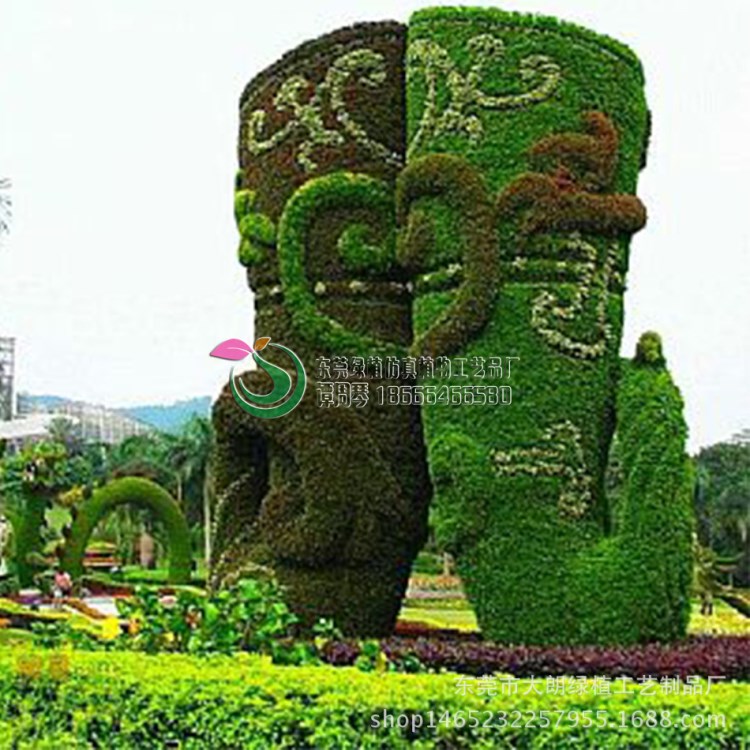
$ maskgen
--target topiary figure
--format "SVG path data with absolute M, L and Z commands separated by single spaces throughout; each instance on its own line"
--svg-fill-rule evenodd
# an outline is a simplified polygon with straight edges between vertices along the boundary
M 50 568 L 44 553 L 46 529 L 46 513 L 52 506 L 59 487 L 64 483 L 66 450 L 63 445 L 42 441 L 25 446 L 21 452 L 5 459 L 0 467 L 0 478 L 3 489 L 9 496 L 6 505 L 13 528 L 11 566 L 19 581 L 20 587 L 29 587 L 40 583 L 40 577 Z
M 174 584 L 184 584 L 190 581 L 192 566 L 190 531 L 183 513 L 175 501 L 167 491 L 149 480 L 137 477 L 128 477 L 114 480 L 95 490 L 90 498 L 71 509 L 73 517 L 72 524 L 64 529 L 65 542 L 60 550 L 60 566 L 76 579 L 84 573 L 83 561 L 89 540 L 98 523 L 118 506 L 128 504 L 148 510 L 163 524 L 167 536 L 169 556 L 168 581 Z
M 398 204 L 403 233 L 399 247 L 402 261 L 415 275 L 415 353 L 462 356 L 478 372 L 495 357 L 495 367 L 464 379 L 461 384 L 513 386 L 512 405 L 490 409 L 440 403 L 423 407 L 423 419 L 440 532 L 454 553 L 484 634 L 492 639 L 529 643 L 622 643 L 679 637 L 686 629 L 690 575 L 690 469 L 684 452 L 685 430 L 680 396 L 666 371 L 660 345 L 652 333 L 642 338 L 635 361 L 622 363 L 619 357 L 630 236 L 645 224 L 645 209 L 633 194 L 644 159 L 649 123 L 639 62 L 627 47 L 558 20 L 488 10 L 440 8 L 417 12 L 410 21 L 407 54 L 408 165 L 400 178 Z M 614 429 L 618 429 L 625 484 L 615 536 L 603 484 Z
M 295 351 L 313 381 L 318 357 L 389 357 L 404 353 L 411 340 L 411 297 L 404 273 L 395 266 L 394 184 L 404 154 L 403 87 L 404 28 L 392 22 L 346 28 L 301 46 L 255 78 L 241 97 L 240 162 L 235 208 L 241 238 L 239 254 L 255 296 L 255 332 Z M 277 419 L 257 419 L 240 410 L 228 385 L 213 407 L 216 434 L 212 586 L 228 586 L 244 575 L 271 570 L 286 589 L 286 597 L 305 627 L 329 617 L 348 635 L 376 636 L 392 632 L 413 560 L 425 540 L 430 491 L 418 408 L 380 406 L 372 399 L 360 408 L 320 408 L 311 387 L 294 411 Z M 272 385 L 266 373 L 254 372 L 235 379 L 236 388 L 267 395 Z M 262 351 L 268 362 L 284 366 L 271 346 Z M 386 379 L 368 381 L 371 390 Z

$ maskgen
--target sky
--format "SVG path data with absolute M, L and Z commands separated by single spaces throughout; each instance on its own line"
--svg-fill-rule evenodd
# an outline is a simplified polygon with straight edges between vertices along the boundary
M 113 406 L 163 402 L 218 392 L 228 376 L 226 363 L 206 356 L 218 342 L 234 336 L 252 342 L 252 299 L 236 257 L 237 236 L 232 214 L 239 94 L 253 75 L 301 42 L 358 20 L 404 20 L 425 2 L 406 0 L 272 2 L 165 0 L 0 0 L 0 175 L 13 178 L 13 231 L 0 248 L 0 334 L 18 337 L 17 388 L 33 393 L 51 393 Z M 710 4 L 668 0 L 536 0 L 502 3 L 502 8 L 556 15 L 614 37 L 630 45 L 643 60 L 654 127 L 647 169 L 642 174 L 638 193 L 649 209 L 649 225 L 633 240 L 623 352 L 630 355 L 640 332 L 653 329 L 661 332 L 672 371 L 684 394 L 693 450 L 726 438 L 750 424 L 750 232 L 747 215 L 750 210 L 750 56 L 747 51 L 750 5 L 746 0 L 716 0 Z

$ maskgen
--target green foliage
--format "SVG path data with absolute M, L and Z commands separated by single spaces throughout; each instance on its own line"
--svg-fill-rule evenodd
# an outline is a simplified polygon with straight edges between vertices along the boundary
M 464 384 L 513 386 L 513 403 L 503 410 L 438 404 L 423 407 L 423 417 L 435 502 L 436 532 L 457 558 L 458 567 L 485 637 L 516 643 L 622 643 L 679 637 L 686 630 L 691 569 L 690 475 L 684 451 L 685 430 L 681 400 L 665 369 L 659 337 L 649 333 L 641 340 L 636 364 L 620 364 L 624 279 L 628 266 L 630 235 L 645 224 L 645 208 L 633 194 L 644 155 L 649 125 L 640 64 L 626 47 L 564 22 L 488 9 L 437 8 L 417 12 L 410 21 L 407 50 L 407 135 L 409 162 L 402 179 L 408 187 L 410 173 L 447 170 L 449 160 L 496 196 L 494 215 L 469 214 L 462 205 L 482 205 L 470 195 L 468 179 L 450 181 L 451 192 L 433 189 L 438 177 L 420 180 L 405 209 L 407 233 L 401 250 L 417 277 L 414 307 L 414 334 L 437 341 L 430 354 L 456 354 L 468 358 L 516 357 L 512 376 L 467 379 Z M 605 473 L 615 426 L 624 478 L 614 524 L 604 489 Z M 500 262 L 496 284 L 485 254 L 474 252 L 487 236 Z M 465 294 L 473 278 L 486 281 L 477 293 Z
M 340 322 L 318 312 L 314 291 L 306 273 L 306 248 L 311 227 L 320 214 L 332 213 L 347 208 L 351 213 L 364 208 L 375 216 L 372 230 L 357 222 L 349 227 L 339 240 L 345 266 L 378 268 L 388 264 L 394 254 L 394 219 L 392 191 L 386 183 L 366 175 L 340 172 L 310 180 L 291 197 L 280 220 L 278 247 L 280 273 L 285 295 L 285 303 L 291 312 L 293 324 L 301 337 L 334 353 L 364 356 L 379 354 L 397 356 L 403 353 L 402 348 L 360 332 L 348 330 Z M 380 236 L 382 247 L 361 241 L 371 231 Z
M 447 630 L 467 632 L 478 632 L 479 628 L 476 617 L 472 611 L 466 607 L 466 603 L 454 600 L 449 600 L 445 602 L 435 601 L 418 601 L 408 601 L 408 605 L 401 609 L 400 620 L 406 623 L 413 622 L 438 630 Z
M 64 639 L 63 630 L 59 622 L 52 622 L 48 623 L 40 622 L 35 622 L 31 624 L 31 629 L 34 645 L 43 648 L 53 648 L 61 645 Z
M 0 736 L 7 747 L 61 748 L 65 747 L 154 748 L 177 742 L 195 748 L 327 748 L 341 750 L 368 748 L 454 748 L 531 747 L 580 748 L 660 747 L 701 749 L 741 746 L 750 729 L 750 706 L 745 685 L 715 684 L 707 694 L 684 695 L 650 692 L 635 684 L 627 695 L 586 693 L 538 696 L 539 684 L 520 679 L 513 694 L 490 696 L 473 691 L 463 695 L 456 688 L 456 675 L 385 674 L 346 668 L 274 666 L 263 657 L 248 655 L 207 659 L 178 654 L 146 655 L 138 653 L 57 653 L 53 651 L 0 649 Z M 421 714 L 425 719 L 423 727 L 382 726 L 383 712 L 411 717 Z M 527 717 L 548 710 L 548 727 L 522 728 Z M 505 725 L 483 727 L 489 712 L 505 712 Z M 698 717 L 703 728 L 679 726 L 682 716 Z M 725 714 L 725 726 L 706 725 L 710 714 Z M 607 711 L 612 726 L 602 726 L 595 711 Z M 662 712 L 671 712 L 671 726 L 667 726 Z M 434 725 L 429 727 L 429 711 L 435 713 Z M 556 727 L 557 712 L 566 714 Z M 448 712 L 454 721 L 439 721 Z M 373 715 L 381 720 L 380 726 L 373 725 Z M 517 710 L 521 726 L 514 725 Z
M 664 366 L 666 362 L 663 354 L 661 337 L 655 332 L 645 332 L 639 339 L 636 350 L 635 361 L 640 365 Z
M 717 565 L 717 557 L 714 551 L 696 542 L 694 552 L 694 563 L 693 592 L 703 600 L 707 602 L 711 602 L 713 598 L 722 588 L 719 579 L 719 571 Z
M 63 444 L 47 441 L 40 441 L 28 444 L 17 454 L 5 457 L 0 465 L 0 479 L 4 493 L 38 493 L 50 496 L 66 484 L 65 460 L 68 454 Z
M 61 566 L 73 576 L 80 577 L 83 573 L 83 559 L 88 542 L 95 527 L 107 514 L 120 505 L 129 504 L 148 509 L 162 522 L 169 539 L 169 577 L 171 583 L 185 583 L 190 580 L 192 561 L 189 529 L 180 508 L 166 491 L 149 480 L 135 477 L 130 477 L 115 480 L 94 492 L 91 498 L 78 507 L 62 551 Z
M 692 468 L 684 452 L 686 428 L 682 414 L 682 400 L 666 369 L 659 365 L 632 363 L 623 367 L 617 404 L 617 431 L 624 474 L 627 478 L 618 511 L 618 534 L 601 542 L 581 557 L 576 571 L 580 608 L 573 614 L 584 618 L 597 636 L 592 640 L 602 640 L 600 633 L 613 642 L 674 640 L 685 634 L 690 615 L 689 593 L 693 577 L 692 532 L 693 520 L 691 509 L 693 478 Z M 617 600 L 607 594 L 617 591 Z
M 208 594 L 194 587 L 178 587 L 174 594 L 166 595 L 154 587 L 138 586 L 133 595 L 116 601 L 119 618 L 108 618 L 101 625 L 66 612 L 36 613 L 12 602 L 0 603 L 0 612 L 30 627 L 36 645 L 48 648 L 66 646 L 86 650 L 125 650 L 149 653 L 187 653 L 204 656 L 248 652 L 264 654 L 279 664 L 306 664 L 321 663 L 320 655 L 331 641 L 342 639 L 341 633 L 331 620 L 322 620 L 313 627 L 314 641 L 297 641 L 292 638 L 297 619 L 284 602 L 280 588 L 273 580 L 243 579 L 231 587 Z
M 411 352 L 416 356 L 436 357 L 454 352 L 485 325 L 492 311 L 492 301 L 497 282 L 497 257 L 491 200 L 483 179 L 461 159 L 447 155 L 433 155 L 415 161 L 401 173 L 398 184 L 397 204 L 400 223 L 405 226 L 400 242 L 399 260 L 405 267 L 424 274 L 419 280 L 424 291 L 428 294 L 433 291 L 433 273 L 452 260 L 461 260 L 463 264 L 462 283 L 451 302 L 436 314 L 426 330 L 418 330 Z M 436 200 L 446 209 L 442 224 L 434 230 L 424 201 L 425 197 L 434 210 Z M 435 252 L 435 233 L 442 229 L 450 238 L 450 254 Z M 461 231 L 455 242 L 449 226 L 460 227 Z M 439 244 L 443 248 L 448 244 L 444 241 Z
M 20 588 L 40 584 L 38 578 L 47 568 L 47 564 L 43 554 L 44 543 L 42 534 L 45 524 L 45 514 L 50 502 L 47 497 L 25 493 L 22 502 L 22 508 L 14 526 L 12 568 L 17 576 Z
M 703 544 L 715 550 L 720 556 L 737 560 L 735 575 L 740 585 L 750 585 L 750 445 L 739 443 L 719 443 L 701 450 L 696 457 L 698 477 L 695 496 L 695 508 L 698 519 L 698 532 Z
M 117 601 L 119 613 L 129 622 L 129 631 L 121 636 L 117 643 L 118 647 L 152 653 L 167 651 L 202 654 L 247 651 L 278 656 L 289 644 L 281 644 L 281 639 L 289 636 L 291 626 L 297 621 L 285 604 L 278 589 L 273 583 L 244 578 L 234 586 L 209 596 L 196 589 L 179 589 L 174 597 L 165 598 L 152 589 L 138 588 L 132 598 Z
M 163 435 L 159 433 L 149 433 L 129 437 L 120 443 L 112 447 L 107 457 L 107 466 L 109 478 L 119 478 L 127 476 L 138 476 L 149 479 L 161 485 L 168 490 L 175 491 L 174 472 L 169 462 L 170 456 L 170 449 L 173 444 L 173 437 Z
M 0 492 L 4 513 L 10 518 L 13 528 L 12 547 L 10 554 L 13 569 L 23 587 L 41 583 L 39 576 L 47 570 L 49 562 L 44 555 L 60 541 L 59 530 L 47 522 L 56 502 L 71 510 L 91 497 L 95 487 L 103 485 L 108 477 L 139 476 L 147 478 L 176 493 L 190 523 L 198 523 L 203 517 L 203 498 L 208 462 L 213 443 L 213 431 L 209 419 L 193 417 L 178 435 L 154 433 L 132 437 L 112 447 L 95 444 L 84 444 L 66 419 L 53 423 L 54 440 L 30 443 L 17 454 L 3 456 L 0 462 Z M 129 552 L 133 546 L 133 537 L 144 525 L 145 520 L 120 508 L 114 520 L 115 536 Z M 155 535 L 162 538 L 162 529 L 157 522 Z
M 18 577 L 19 586 L 24 587 L 42 583 L 40 577 L 48 567 L 44 554 L 45 515 L 57 491 L 67 486 L 70 478 L 66 461 L 67 453 L 63 445 L 46 441 L 26 445 L 18 454 L 4 457 L 0 463 L 0 485 L 5 511 L 11 521 L 13 529 L 13 549 L 11 560 L 13 573 Z
M 47 429 L 47 434 L 51 442 L 64 446 L 66 453 L 70 456 L 75 456 L 83 452 L 84 446 L 83 442 L 81 425 L 73 422 L 69 419 L 63 416 L 58 416 L 51 421 Z
M 238 189 L 235 194 L 235 218 L 241 239 L 238 253 L 240 263 L 246 266 L 256 265 L 266 260 L 270 249 L 276 246 L 276 228 L 272 220 L 264 214 L 257 212 L 255 207 L 257 196 L 254 191 Z
M 203 520 L 203 503 L 208 465 L 214 438 L 212 425 L 209 419 L 195 415 L 185 421 L 177 433 L 154 432 L 131 437 L 112 448 L 106 459 L 106 469 L 110 478 L 137 476 L 149 479 L 160 485 L 174 496 L 186 515 L 189 525 L 197 524 Z
M 750 616 L 746 616 L 722 600 L 716 600 L 713 604 L 713 613 L 705 614 L 701 611 L 701 607 L 698 602 L 693 603 L 689 628 L 690 635 L 731 636 L 737 636 L 750 637 Z

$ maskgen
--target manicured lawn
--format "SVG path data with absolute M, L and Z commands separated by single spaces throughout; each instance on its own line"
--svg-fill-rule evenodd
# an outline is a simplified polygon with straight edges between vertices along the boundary
M 698 602 L 693 602 L 689 632 L 693 634 L 724 635 L 745 635 L 750 636 L 750 618 L 746 617 L 732 607 L 721 600 L 717 600 L 714 605 L 714 614 L 710 616 L 700 615 L 700 606 Z
M 719 635 L 750 635 L 750 619 L 722 601 L 716 600 L 714 607 L 714 614 L 710 616 L 701 615 L 699 602 L 693 602 L 689 633 L 694 634 Z M 460 609 L 461 608 L 444 609 L 437 606 L 433 608 L 423 604 L 418 607 L 409 607 L 407 602 L 401 611 L 399 619 L 408 622 L 420 622 L 438 629 L 454 629 L 467 632 L 477 631 L 478 627 L 475 615 L 470 608 Z
M 467 600 L 463 599 L 453 599 L 449 601 L 406 598 L 399 619 L 405 622 L 419 622 L 437 629 L 452 629 L 468 632 L 478 631 L 476 618 Z M 750 635 L 750 619 L 718 598 L 714 605 L 714 614 L 710 616 L 700 615 L 700 603 L 694 600 L 688 632 L 694 635 Z M 443 591 L 460 592 L 460 583 L 457 578 L 454 586 L 446 586 L 444 577 L 421 574 L 413 579 L 411 590 L 425 592 Z

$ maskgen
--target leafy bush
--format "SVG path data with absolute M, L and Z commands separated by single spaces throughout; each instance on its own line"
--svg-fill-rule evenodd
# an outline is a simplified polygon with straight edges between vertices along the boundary
M 129 622 L 128 633 L 123 635 L 119 642 L 122 647 L 149 652 L 170 651 L 193 653 L 233 653 L 237 651 L 248 651 L 274 654 L 280 649 L 279 640 L 290 636 L 290 628 L 297 620 L 283 601 L 276 586 L 272 583 L 246 579 L 229 588 L 208 597 L 196 589 L 181 589 L 173 597 L 164 597 L 151 590 L 139 588 L 132 599 L 117 600 L 118 610 Z
M 718 684 L 705 694 L 649 694 L 636 684 L 628 694 L 537 695 L 524 680 L 511 695 L 459 694 L 455 675 L 415 675 L 364 673 L 356 670 L 321 667 L 276 667 L 261 657 L 246 655 L 202 659 L 176 654 L 91 653 L 0 649 L 0 743 L 3 747 L 66 748 L 163 748 L 171 743 L 196 750 L 204 748 L 279 748 L 344 750 L 358 748 L 475 748 L 506 747 L 645 748 L 649 747 L 698 748 L 740 747 L 750 728 L 750 708 L 746 686 Z M 582 721 L 525 730 L 507 722 L 504 727 L 472 727 L 469 721 L 449 727 L 437 722 L 435 728 L 373 728 L 373 715 L 382 717 L 384 711 L 410 717 L 432 711 L 440 718 L 447 711 L 466 720 L 470 712 L 546 711 L 607 711 L 617 727 L 586 727 Z M 675 723 L 681 715 L 725 714 L 726 726 L 701 729 L 663 726 L 657 722 L 667 710 Z M 620 710 L 641 719 L 619 725 Z M 648 711 L 655 712 L 656 726 L 645 724 Z
M 52 612 L 42 619 L 31 620 L 25 624 L 33 629 L 35 644 L 47 648 L 63 645 L 90 651 L 102 650 L 137 651 L 148 653 L 186 653 L 203 656 L 248 652 L 268 655 L 276 664 L 322 664 L 321 655 L 331 642 L 342 640 L 342 633 L 331 620 L 321 619 L 310 630 L 311 638 L 303 640 L 293 638 L 300 622 L 283 601 L 280 589 L 274 581 L 243 579 L 230 588 L 207 595 L 199 589 L 188 587 L 178 589 L 175 594 L 163 595 L 155 588 L 137 587 L 132 597 L 115 600 L 120 617 L 107 617 L 95 623 L 78 615 Z M 398 668 L 395 661 L 390 668 Z

